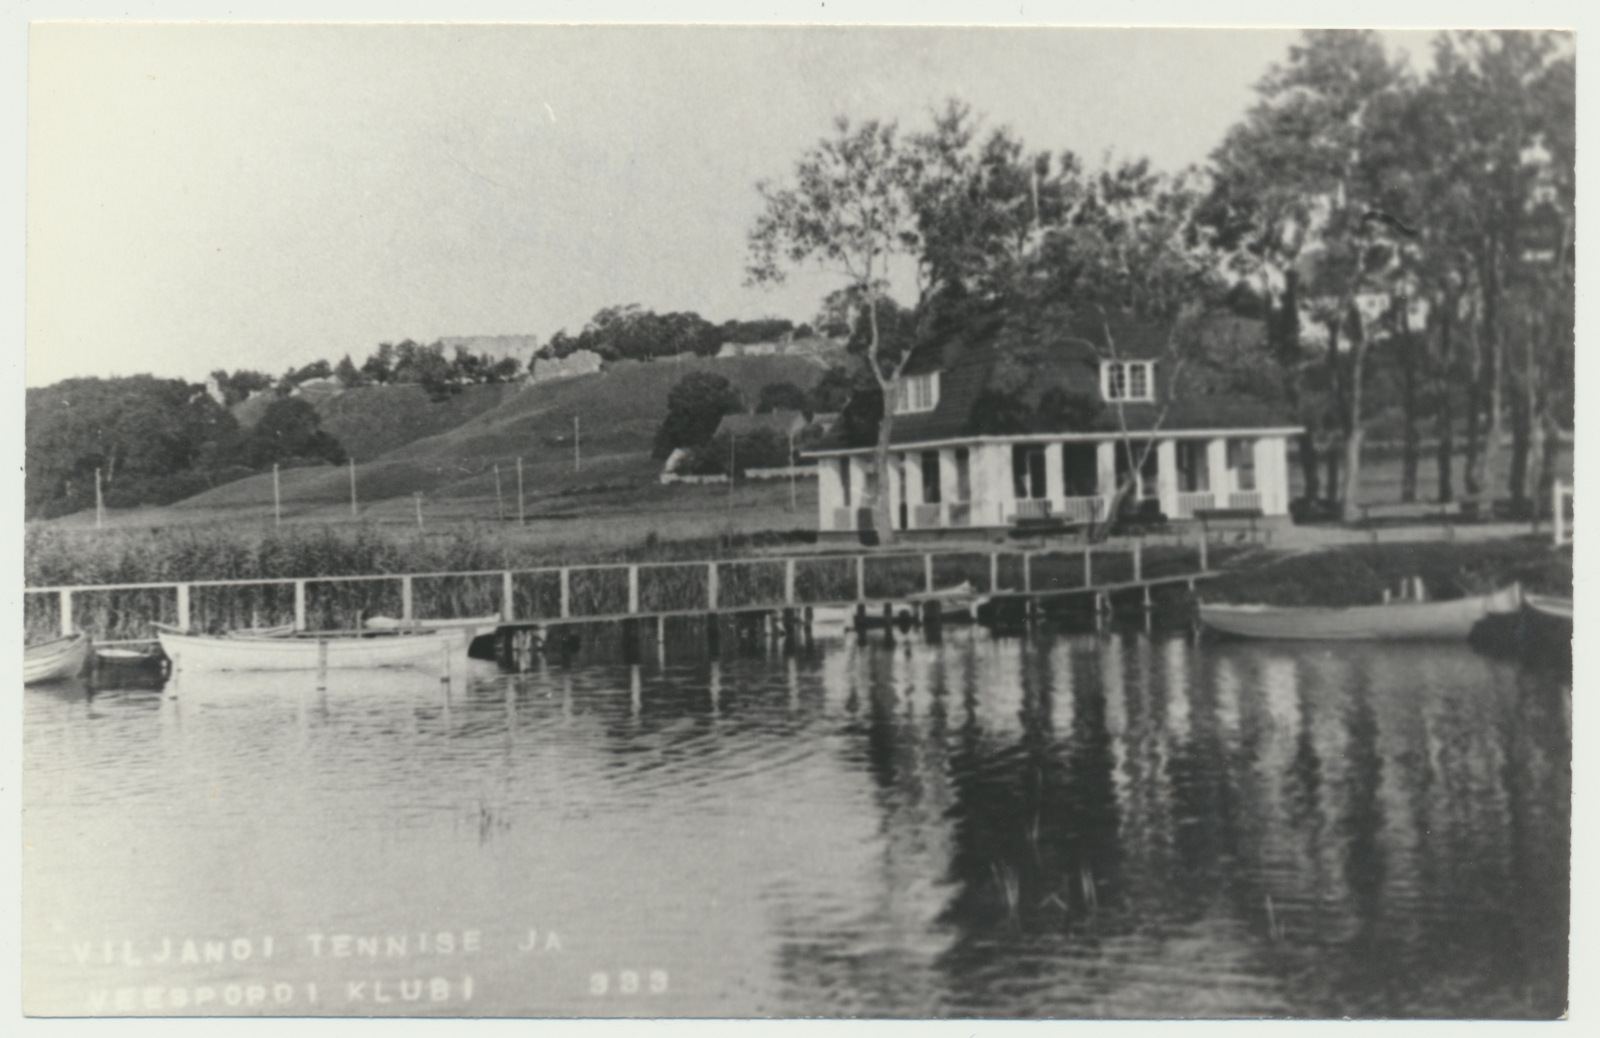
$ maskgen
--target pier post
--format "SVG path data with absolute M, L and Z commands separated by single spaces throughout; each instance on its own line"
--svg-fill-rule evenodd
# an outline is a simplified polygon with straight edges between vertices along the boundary
M 1022 556 L 1023 560 L 1023 590 L 1028 593 L 1032 593 L 1031 567 L 1032 553 L 1024 551 Z
M 1206 571 L 1208 567 L 1208 537 L 1203 525 L 1202 527 L 1199 543 L 1199 567 L 1202 572 Z
M 894 632 L 895 620 L 892 603 L 886 602 L 883 607 L 883 614 L 885 633 L 885 644 L 892 646 L 895 641 Z
M 931 595 L 934 590 L 934 574 L 933 557 L 931 553 L 925 553 L 923 557 L 924 565 L 925 591 Z
M 867 610 L 865 602 L 858 602 L 856 607 L 855 616 L 855 629 L 857 634 L 858 640 L 864 643 L 866 637 L 867 627 Z
M 707 636 L 707 652 L 712 659 L 716 659 L 720 654 L 720 634 L 717 614 L 713 612 L 706 615 Z M 715 700 L 715 693 L 712 698 Z
M 1083 582 L 1085 587 L 1089 587 L 1093 585 L 1092 572 L 1092 556 L 1093 550 L 1091 546 L 1085 546 L 1083 556 Z
M 998 592 L 998 552 L 991 552 L 989 558 L 989 592 L 992 594 Z
M 559 609 L 560 617 L 564 619 L 570 617 L 570 570 L 566 567 L 562 567 L 559 571 L 560 596 Z
M 414 619 L 413 596 L 413 578 L 409 575 L 401 577 L 402 620 L 407 621 Z
M 864 561 L 865 557 L 861 555 L 855 556 L 856 570 L 856 595 L 858 602 L 866 599 L 865 590 Z
M 191 627 L 190 584 L 177 584 L 177 612 L 176 617 L 179 628 L 187 633 Z
M 64 638 L 74 633 L 74 627 L 72 605 L 72 591 L 68 589 L 63 589 L 58 592 L 60 633 Z
M 782 610 L 782 619 L 784 650 L 786 654 L 792 654 L 796 649 L 798 630 L 797 611 L 793 606 Z
M 1133 575 L 1134 582 L 1142 580 L 1142 540 L 1134 539 L 1132 549 Z
M 707 564 L 707 581 L 708 609 L 714 613 L 718 609 L 719 588 L 717 563 L 714 561 Z
M 937 601 L 930 601 L 923 604 L 922 626 L 925 643 L 935 644 L 941 641 L 942 635 L 942 604 Z
M 628 570 L 628 612 L 633 613 L 639 613 L 639 569 L 637 565 L 629 565 Z
M 501 616 L 504 621 L 509 622 L 515 620 L 515 604 L 512 572 L 508 570 L 502 573 L 502 601 Z
M 796 563 L 794 557 L 790 557 L 785 560 L 785 604 L 791 606 L 795 604 L 796 569 Z
M 303 631 L 307 630 L 306 613 L 306 581 L 297 579 L 294 583 L 294 631 Z

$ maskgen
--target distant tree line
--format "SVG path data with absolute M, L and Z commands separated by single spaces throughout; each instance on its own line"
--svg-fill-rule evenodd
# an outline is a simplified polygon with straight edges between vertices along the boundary
M 766 318 L 750 321 L 729 320 L 717 325 L 693 312 L 657 314 L 636 304 L 601 308 L 576 336 L 563 329 L 554 334 L 536 356 L 545 359 L 559 359 L 581 350 L 593 351 L 605 361 L 648 360 L 681 354 L 708 356 L 716 354 L 725 343 L 748 344 L 773 341 L 790 335 L 801 339 L 814 333 L 809 325 L 778 318 Z
M 26 392 L 25 515 L 46 518 L 95 506 L 95 473 L 99 470 L 105 505 L 118 508 L 166 504 L 277 464 L 288 466 L 345 462 L 346 453 L 335 437 L 321 428 L 317 411 L 302 398 L 275 398 L 252 430 L 242 431 L 234 415 L 197 384 L 145 375 L 114 379 L 76 378 Z

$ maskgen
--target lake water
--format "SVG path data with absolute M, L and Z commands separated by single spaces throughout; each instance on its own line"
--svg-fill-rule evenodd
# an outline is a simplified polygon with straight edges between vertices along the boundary
M 1553 1017 L 1566 1006 L 1571 685 L 1450 646 L 1283 646 L 1116 634 L 994 639 L 980 631 L 947 630 L 942 644 L 823 641 L 793 659 L 771 650 L 623 666 L 584 662 L 446 688 L 425 675 L 337 675 L 319 692 L 312 676 L 185 678 L 177 692 L 28 688 L 25 713 L 24 996 L 35 1014 L 1066 1017 Z

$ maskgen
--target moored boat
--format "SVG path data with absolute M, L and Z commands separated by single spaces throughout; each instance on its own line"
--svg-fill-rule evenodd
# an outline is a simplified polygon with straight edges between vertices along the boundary
M 1469 639 L 1474 649 L 1488 655 L 1517 659 L 1528 665 L 1544 668 L 1571 668 L 1573 629 L 1571 599 L 1530 593 L 1524 596 L 1521 611 L 1486 617 L 1473 627 Z
M 1513 585 L 1490 594 L 1450 600 L 1392 602 L 1379 605 L 1338 608 L 1312 607 L 1283 607 L 1202 603 L 1199 607 L 1200 622 L 1212 630 L 1237 637 L 1282 640 L 1427 640 L 1466 639 L 1476 623 L 1491 615 L 1516 613 L 1523 601 L 1520 586 Z
M 399 667 L 439 669 L 465 666 L 466 640 L 460 632 L 419 631 L 414 633 L 364 636 L 349 634 L 317 634 L 288 637 L 255 637 L 194 635 L 161 628 L 157 633 L 163 650 L 172 662 L 172 671 L 270 671 Z
M 90 640 L 88 636 L 80 632 L 68 636 L 24 648 L 24 684 L 29 685 L 73 678 L 82 672 L 90 650 Z

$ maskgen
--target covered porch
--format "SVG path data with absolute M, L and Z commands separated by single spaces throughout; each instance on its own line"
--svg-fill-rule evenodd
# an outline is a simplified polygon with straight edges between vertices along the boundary
M 929 444 L 894 450 L 890 453 L 889 492 L 896 531 L 928 531 L 970 528 L 1003 529 L 1057 519 L 1069 525 L 1103 521 L 1117 486 L 1136 467 L 1130 502 L 1151 502 L 1170 520 L 1188 520 L 1207 510 L 1245 510 L 1268 516 L 1288 514 L 1287 429 L 1220 433 L 1178 431 L 1154 437 L 1138 436 L 1126 441 L 1119 436 L 1079 434 L 1053 437 L 993 437 L 958 443 Z M 819 458 L 819 529 L 840 532 L 873 528 L 873 516 L 865 506 L 876 478 L 870 449 Z

